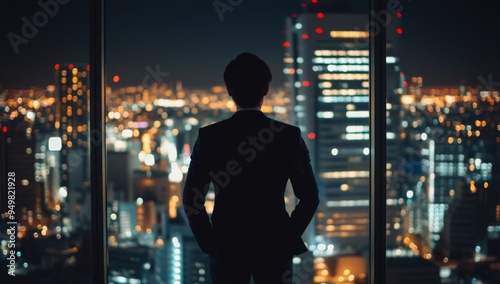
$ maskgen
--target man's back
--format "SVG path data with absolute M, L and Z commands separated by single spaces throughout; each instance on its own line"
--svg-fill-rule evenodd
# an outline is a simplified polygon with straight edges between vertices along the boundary
M 307 251 L 300 237 L 310 220 L 309 215 L 317 209 L 317 188 L 309 164 L 308 152 L 301 138 L 299 128 L 270 119 L 261 112 L 254 110 L 240 110 L 228 119 L 200 129 L 198 140 L 193 150 L 192 162 L 203 175 L 197 175 L 196 181 L 189 178 L 185 188 L 205 188 L 212 181 L 216 193 L 215 204 L 211 222 L 218 244 L 215 249 L 224 250 L 219 244 L 237 241 L 259 247 L 271 247 L 280 248 L 280 253 L 292 255 Z M 295 219 L 290 218 L 285 208 L 284 193 L 289 179 L 291 179 L 294 191 L 301 201 L 302 212 L 294 211 Z M 192 198 L 186 194 L 184 198 Z
M 210 256 L 212 278 L 214 283 L 248 283 L 252 275 L 256 283 L 289 283 L 292 273 L 292 256 L 308 251 L 301 237 L 318 206 L 318 189 L 310 163 L 308 150 L 302 138 L 299 128 L 270 119 L 259 110 L 268 91 L 272 75 L 266 63 L 252 53 L 244 52 L 228 64 L 224 73 L 224 79 L 229 95 L 233 98 L 238 110 L 232 117 L 200 129 L 193 151 L 184 189 L 183 204 L 192 231 L 201 249 Z M 298 202 L 290 217 L 285 208 L 284 193 L 289 179 Z M 215 203 L 211 220 L 204 206 L 206 196 L 211 184 L 215 186 Z

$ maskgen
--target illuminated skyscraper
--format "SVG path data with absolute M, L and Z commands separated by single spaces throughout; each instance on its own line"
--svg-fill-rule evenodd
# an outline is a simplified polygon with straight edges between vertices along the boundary
M 136 227 L 137 225 L 137 203 L 134 201 L 123 201 L 119 203 L 118 208 L 119 212 L 117 217 L 119 222 L 119 238 L 132 238 L 136 237 L 137 233 Z
M 60 162 L 61 187 L 67 187 L 71 192 L 71 187 L 77 188 L 82 186 L 83 182 L 88 180 L 88 141 L 89 137 L 88 130 L 88 110 L 89 88 L 88 75 L 89 67 L 83 64 L 55 64 L 56 80 L 56 84 L 58 95 L 59 107 L 56 116 L 56 128 L 58 128 L 62 143 Z
M 287 19 L 287 33 L 285 43 L 285 67 L 283 71 L 287 74 L 290 93 L 295 106 L 295 122 L 304 133 L 320 188 L 322 202 L 317 215 L 315 234 L 310 230 L 306 239 L 311 240 L 312 234 L 317 236 L 315 243 L 324 248 L 331 244 L 341 251 L 348 247 L 361 250 L 368 247 L 369 221 L 369 63 L 369 54 L 368 9 L 362 10 L 356 6 L 347 13 L 330 1 L 315 1 L 304 8 L 306 12 L 293 15 Z M 397 48 L 397 37 L 402 31 L 399 27 L 399 13 L 391 16 L 387 30 L 387 95 L 388 125 L 387 129 L 388 169 L 395 163 L 397 152 L 392 149 L 396 144 L 397 130 L 400 126 L 399 117 L 399 96 L 401 92 L 401 77 L 398 65 Z M 388 197 L 395 198 L 400 194 L 389 188 Z

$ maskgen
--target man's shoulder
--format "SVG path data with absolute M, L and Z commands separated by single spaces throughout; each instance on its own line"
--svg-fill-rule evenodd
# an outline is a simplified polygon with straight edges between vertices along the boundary
M 269 118 L 269 127 L 276 132 L 282 132 L 290 134 L 296 134 L 300 135 L 301 130 L 300 129 L 300 128 L 294 125 L 278 120 L 271 118 Z
M 229 123 L 228 119 L 225 119 L 205 125 L 201 127 L 200 126 L 199 132 L 202 133 L 208 132 L 215 131 L 222 129 L 229 124 Z
M 283 133 L 300 135 L 301 131 L 300 128 L 292 124 L 288 123 L 272 118 L 268 116 L 264 116 L 253 122 L 259 125 L 263 128 L 268 128 L 274 132 L 283 132 Z M 209 124 L 204 126 L 199 129 L 200 134 L 211 133 L 228 130 L 228 128 L 235 127 L 238 125 L 235 118 L 229 117 L 229 118 Z
M 300 128 L 292 124 L 281 121 L 276 119 L 270 118 L 269 117 L 270 123 L 271 123 L 277 126 L 283 127 L 287 129 L 298 131 L 300 130 Z

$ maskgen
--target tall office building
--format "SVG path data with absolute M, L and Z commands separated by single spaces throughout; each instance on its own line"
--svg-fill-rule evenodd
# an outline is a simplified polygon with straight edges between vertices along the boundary
M 56 127 L 59 131 L 62 142 L 60 165 L 61 187 L 66 187 L 70 192 L 72 187 L 81 187 L 84 181 L 89 181 L 87 168 L 89 164 L 88 158 L 89 128 L 88 116 L 89 96 L 89 69 L 88 65 L 80 64 L 55 64 L 56 81 L 56 85 L 58 96 L 59 105 L 56 115 Z
M 369 223 L 369 68 L 369 21 L 368 8 L 363 6 L 360 1 L 313 1 L 309 4 L 303 6 L 304 12 L 292 15 L 286 22 L 287 30 L 285 43 L 284 73 L 289 77 L 287 81 L 295 108 L 295 123 L 303 130 L 320 189 L 321 201 L 316 220 L 315 228 L 309 228 L 305 238 L 311 243 L 316 243 L 319 250 L 334 245 L 336 252 L 351 250 L 366 250 L 368 245 Z M 396 134 L 400 126 L 399 117 L 399 106 L 402 82 L 398 64 L 397 38 L 402 31 L 399 25 L 401 13 L 391 15 L 387 29 L 387 91 L 388 127 L 387 132 L 388 158 L 388 169 L 392 168 L 396 160 Z M 399 193 L 395 192 L 390 194 L 397 198 Z M 389 192 L 396 191 L 389 188 Z
M 113 217 L 114 219 L 118 218 L 119 226 L 119 231 L 118 238 L 134 238 L 137 236 L 137 232 L 136 228 L 137 224 L 137 205 L 136 201 L 123 201 L 118 203 L 118 214 Z

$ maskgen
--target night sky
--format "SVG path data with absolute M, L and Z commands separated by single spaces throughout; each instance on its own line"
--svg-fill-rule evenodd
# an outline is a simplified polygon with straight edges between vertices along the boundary
M 284 50 L 282 44 L 284 37 L 285 17 L 300 11 L 299 0 L 244 0 L 231 11 L 226 12 L 222 22 L 213 6 L 213 0 L 135 0 L 109 0 L 107 4 L 106 55 L 108 80 L 112 86 L 140 85 L 148 73 L 146 66 L 155 69 L 158 64 L 160 72 L 168 72 L 167 82 L 182 80 L 186 87 L 206 87 L 223 83 L 222 76 L 225 65 L 241 51 L 251 51 L 262 57 L 271 67 L 275 86 L 281 85 L 284 78 L 282 74 Z M 473 87 L 479 84 L 478 77 L 490 78 L 500 83 L 500 23 L 493 1 L 479 0 L 400 0 L 403 8 L 401 70 L 408 76 L 423 76 L 425 85 L 455 85 L 462 80 Z M 59 8 L 27 43 L 20 44 L 18 54 L 14 52 L 8 37 L 9 32 L 22 36 L 23 16 L 32 21 L 33 15 L 42 10 L 37 1 L 15 0 L 1 0 L 0 7 L 0 83 L 4 88 L 23 88 L 33 86 L 43 86 L 54 83 L 53 67 L 55 63 L 88 63 L 88 4 L 82 0 L 60 0 Z M 121 79 L 119 83 L 113 83 L 109 78 L 118 74 Z

